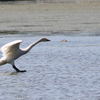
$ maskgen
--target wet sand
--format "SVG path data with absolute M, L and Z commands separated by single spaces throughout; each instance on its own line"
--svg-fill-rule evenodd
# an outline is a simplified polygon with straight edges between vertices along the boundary
M 37 33 L 55 34 L 60 33 L 58 34 L 76 35 L 99 35 L 100 27 L 100 4 L 97 0 L 97 2 L 80 2 L 77 0 L 77 2 L 67 3 L 29 3 L 19 4 L 21 3 L 9 4 L 1 4 L 0 7 L 0 32 L 3 33 L 12 33 L 10 34 L 17 33 Z

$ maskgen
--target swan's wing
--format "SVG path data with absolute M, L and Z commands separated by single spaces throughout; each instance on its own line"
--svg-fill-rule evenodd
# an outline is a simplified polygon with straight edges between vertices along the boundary
M 4 56 L 10 53 L 14 53 L 14 54 L 19 50 L 19 46 L 22 41 L 23 40 L 17 40 L 12 42 L 5 44 L 7 45 L 2 46 L 0 50 L 1 50 L 2 53 L 3 51 L 3 56 Z

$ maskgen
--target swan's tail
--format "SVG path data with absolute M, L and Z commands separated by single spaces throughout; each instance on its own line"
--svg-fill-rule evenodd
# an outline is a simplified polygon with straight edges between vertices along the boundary
M 2 57 L 0 60 L 0 65 L 3 65 L 7 63 Z

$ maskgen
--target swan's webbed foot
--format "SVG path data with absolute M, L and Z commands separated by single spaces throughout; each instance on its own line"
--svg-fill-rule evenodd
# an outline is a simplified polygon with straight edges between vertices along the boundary
M 17 72 L 26 72 L 26 70 L 17 70 Z
M 26 70 L 19 70 L 14 64 L 13 67 L 17 72 L 26 72 Z

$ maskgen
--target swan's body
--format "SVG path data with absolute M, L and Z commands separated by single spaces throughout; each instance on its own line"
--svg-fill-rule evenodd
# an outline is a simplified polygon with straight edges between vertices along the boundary
M 47 41 L 51 41 L 45 38 L 42 38 L 37 41 L 29 45 L 27 48 L 23 49 L 19 48 L 19 46 L 22 41 L 23 40 L 18 40 L 11 42 L 7 44 L 2 47 L 0 48 L 2 49 L 0 49 L 3 54 L 3 56 L 0 60 L 0 65 L 3 65 L 7 63 L 10 63 L 14 69 L 18 72 L 26 72 L 26 70 L 20 70 L 15 66 L 14 61 L 15 60 L 21 56 L 25 54 L 30 51 L 31 48 L 37 44 L 37 43 Z

